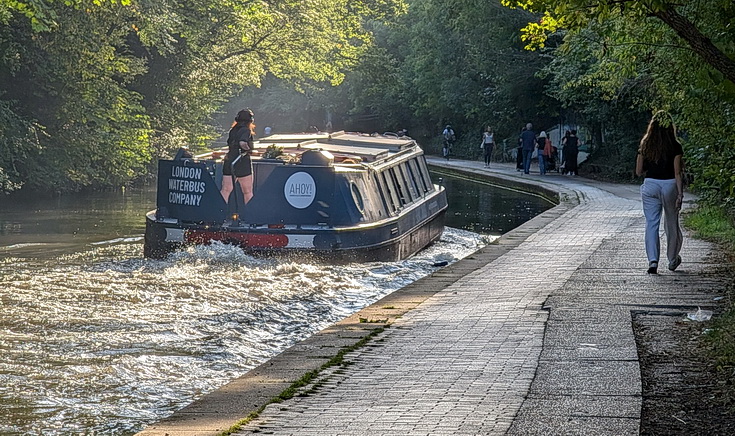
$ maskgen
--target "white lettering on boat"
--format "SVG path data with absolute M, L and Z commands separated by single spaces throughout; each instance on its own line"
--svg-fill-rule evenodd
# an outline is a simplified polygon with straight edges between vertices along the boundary
M 169 203 L 176 204 L 191 206 L 199 206 L 201 201 L 202 195 L 190 194 L 183 193 L 179 192 L 169 192 Z
M 202 197 L 206 190 L 206 183 L 202 180 L 202 168 L 198 168 L 179 166 L 171 166 L 171 176 L 168 180 L 169 196 L 168 195 L 169 203 L 199 207 Z
M 202 170 L 201 168 L 197 168 L 177 166 L 172 166 L 171 176 L 180 178 L 189 179 L 194 179 L 201 180 Z
M 169 179 L 169 190 L 172 191 L 193 192 L 198 193 L 205 193 L 205 182 L 201 181 L 197 182 L 193 181 L 177 179 Z

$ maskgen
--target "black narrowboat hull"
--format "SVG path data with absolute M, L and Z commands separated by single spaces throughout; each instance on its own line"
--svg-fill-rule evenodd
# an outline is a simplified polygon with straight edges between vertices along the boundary
M 326 229 L 294 233 L 276 229 L 261 230 L 257 229 L 215 227 L 204 225 L 168 223 L 156 220 L 155 211 L 149 212 L 146 217 L 146 226 L 144 250 L 145 257 L 157 259 L 164 258 L 170 253 L 192 245 L 210 244 L 215 241 L 238 246 L 248 254 L 285 257 L 306 258 L 340 263 L 384 261 L 392 262 L 407 258 L 441 238 L 445 224 L 446 202 L 443 208 L 426 220 L 400 232 L 397 228 L 408 226 L 407 220 L 396 220 L 365 228 Z

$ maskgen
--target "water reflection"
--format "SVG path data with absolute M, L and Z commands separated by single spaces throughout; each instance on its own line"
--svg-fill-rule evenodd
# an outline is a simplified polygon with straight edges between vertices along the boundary
M 449 209 L 448 225 L 482 234 L 500 235 L 517 227 L 552 206 L 548 201 L 538 196 L 526 195 L 474 180 L 443 176 L 448 195 Z
M 151 189 L 139 189 L 134 190 L 111 192 L 98 192 L 81 195 L 65 195 L 57 197 L 16 196 L 4 198 L 0 196 L 0 256 L 9 255 L 40 257 L 51 257 L 86 248 L 88 244 L 123 238 L 141 240 L 145 229 L 145 214 L 155 203 L 155 191 Z

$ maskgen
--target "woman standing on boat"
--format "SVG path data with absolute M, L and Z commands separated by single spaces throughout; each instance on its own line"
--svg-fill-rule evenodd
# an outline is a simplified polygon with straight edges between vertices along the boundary
M 664 226 L 667 242 L 668 269 L 674 271 L 681 263 L 680 251 L 682 246 L 683 237 L 678 221 L 683 198 L 682 160 L 683 152 L 682 147 L 677 138 L 672 118 L 667 112 L 659 111 L 653 116 L 641 141 L 636 163 L 636 175 L 645 177 L 644 182 L 640 189 L 644 214 L 646 219 L 645 238 L 645 246 L 649 263 L 648 274 L 657 274 L 660 250 L 659 228 L 662 209 L 665 217 Z
M 244 204 L 247 204 L 252 197 L 253 193 L 253 175 L 252 165 L 250 154 L 253 148 L 253 138 L 255 126 L 253 112 L 249 109 L 244 109 L 239 111 L 229 132 L 227 144 L 229 148 L 228 152 L 224 160 L 223 169 L 223 175 L 221 193 L 226 202 L 228 202 L 230 194 L 234 188 L 233 179 L 237 180 L 244 197 Z

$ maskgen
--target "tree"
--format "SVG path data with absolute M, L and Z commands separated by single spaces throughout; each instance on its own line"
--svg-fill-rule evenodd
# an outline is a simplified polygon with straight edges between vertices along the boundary
M 584 28 L 592 21 L 601 21 L 620 17 L 632 20 L 638 20 L 648 17 L 656 17 L 672 29 L 706 62 L 721 73 L 729 80 L 735 84 L 735 62 L 732 58 L 735 53 L 732 43 L 733 29 L 723 33 L 711 33 L 707 36 L 687 17 L 687 13 L 695 13 L 700 6 L 697 2 L 689 2 L 689 6 L 677 0 L 570 0 L 561 1 L 553 0 L 502 0 L 504 5 L 523 8 L 527 10 L 544 14 L 543 18 L 537 22 L 529 24 L 525 29 L 525 39 L 531 41 L 530 47 L 542 46 L 548 33 L 563 28 L 575 31 Z M 731 23 L 735 9 L 731 0 L 717 0 L 710 3 L 709 7 L 722 11 L 725 18 Z

